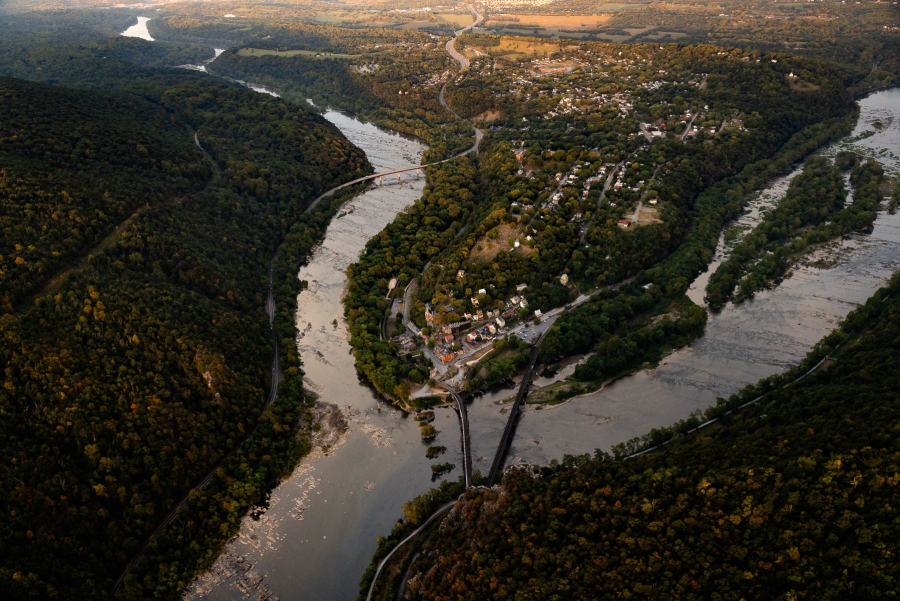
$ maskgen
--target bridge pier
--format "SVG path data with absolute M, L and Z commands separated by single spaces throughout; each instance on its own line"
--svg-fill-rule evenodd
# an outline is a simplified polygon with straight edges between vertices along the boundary
M 383 185 L 383 176 L 379 176 L 379 186 Z
M 397 174 L 398 178 L 398 184 L 401 183 L 401 173 L 398 172 Z
M 420 169 L 418 168 L 414 171 L 416 171 L 416 175 L 417 179 L 419 179 L 420 173 Z

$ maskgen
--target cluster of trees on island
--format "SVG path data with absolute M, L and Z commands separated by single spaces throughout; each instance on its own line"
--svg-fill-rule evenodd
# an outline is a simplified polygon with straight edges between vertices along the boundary
M 809 251 L 811 246 L 831 240 L 842 235 L 868 228 L 873 224 L 881 205 L 883 196 L 880 187 L 883 177 L 883 168 L 873 159 L 860 162 L 853 152 L 840 153 L 834 163 L 823 157 L 816 157 L 807 161 L 802 172 L 791 183 L 787 192 L 774 209 L 766 214 L 762 222 L 733 248 L 727 260 L 723 262 L 711 276 L 706 289 L 707 298 L 712 308 L 720 308 L 733 294 L 736 303 L 754 295 L 757 290 L 785 275 L 798 258 Z M 853 203 L 844 207 L 847 195 L 843 180 L 842 169 L 852 169 L 850 181 L 854 191 Z

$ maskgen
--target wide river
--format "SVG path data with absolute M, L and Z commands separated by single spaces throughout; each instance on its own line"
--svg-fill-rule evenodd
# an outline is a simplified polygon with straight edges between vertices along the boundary
M 328 229 L 325 240 L 298 276 L 310 283 L 299 299 L 299 347 L 304 359 L 308 387 L 316 391 L 322 401 L 340 406 L 349 424 L 348 433 L 326 451 L 319 448 L 273 491 L 268 505 L 244 520 L 239 535 L 229 543 L 213 568 L 194 583 L 185 596 L 191 599 L 235 600 L 275 598 L 285 601 L 354 600 L 360 577 L 369 562 L 379 536 L 386 535 L 402 515 L 401 504 L 434 485 L 415 422 L 381 402 L 356 377 L 340 300 L 346 285 L 345 268 L 356 259 L 366 241 L 422 194 L 423 182 L 411 178 L 400 184 L 371 189 L 346 205 Z M 685 417 L 759 379 L 797 364 L 811 347 L 900 267 L 900 216 L 881 213 L 872 233 L 834 244 L 818 254 L 834 263 L 827 269 L 802 265 L 776 289 L 762 292 L 752 300 L 711 315 L 704 337 L 667 358 L 660 367 L 620 380 L 601 391 L 550 409 L 526 411 L 519 425 L 508 463 L 523 461 L 545 464 L 564 455 L 604 449 Z M 822 151 L 829 156 L 846 147 L 879 159 L 893 176 L 900 171 L 900 89 L 877 93 L 861 101 L 862 113 L 855 131 L 845 140 Z M 366 153 L 377 171 L 417 164 L 423 146 L 330 111 L 326 116 Z M 487 471 L 505 421 L 505 408 L 496 401 L 511 394 L 507 389 L 472 401 L 469 411 L 475 469 Z M 448 451 L 440 460 L 460 465 L 458 420 L 452 410 L 437 411 L 438 440 Z M 750 226 L 759 221 L 761 208 L 774 204 L 797 172 L 777 180 L 755 198 L 742 222 Z M 689 296 L 702 303 L 705 275 L 693 284 Z M 721 243 L 714 262 L 720 261 L 727 248 Z M 857 140 L 867 130 L 875 135 Z
M 129 37 L 135 37 L 143 39 L 147 41 L 154 41 L 149 32 L 147 23 L 152 19 L 145 17 L 137 17 L 137 23 L 131 26 L 121 33 L 122 36 Z

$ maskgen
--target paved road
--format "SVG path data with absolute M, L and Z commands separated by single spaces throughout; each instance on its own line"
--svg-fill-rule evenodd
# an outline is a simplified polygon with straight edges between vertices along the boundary
M 684 131 L 681 135 L 679 139 L 683 142 L 690 131 L 690 130 L 696 118 L 700 111 L 695 112 L 690 121 L 687 125 Z
M 371 601 L 372 597 L 378 578 L 382 569 L 397 550 L 414 538 L 423 530 L 442 514 L 454 506 L 458 501 L 453 501 L 440 508 L 420 526 L 391 550 L 379 564 L 370 586 L 367 596 L 367 601 Z
M 418 278 L 413 278 L 406 288 L 404 298 L 403 321 L 403 326 L 408 328 L 409 320 L 409 316 L 412 297 L 418 283 Z
M 447 384 L 442 382 L 440 386 L 449 392 L 457 403 L 458 410 L 461 425 L 463 464 L 466 488 L 472 487 L 472 470 L 471 449 L 468 420 L 464 401 L 461 396 L 457 391 Z
M 445 46 L 448 53 L 455 60 L 459 63 L 461 69 L 467 69 L 470 65 L 470 61 L 457 51 L 456 52 L 455 45 L 456 37 L 449 39 Z
M 623 161 L 616 165 L 616 166 L 610 173 L 599 196 L 596 211 L 592 214 L 591 219 L 582 233 L 579 242 L 579 246 L 584 243 L 591 224 L 600 210 L 603 201 L 609 188 L 611 187 L 615 175 L 625 162 Z
M 382 177 L 422 169 L 447 162 L 459 157 L 464 156 L 477 151 L 484 133 L 477 129 L 475 131 L 475 141 L 472 147 L 452 157 L 436 162 L 387 171 L 376 173 L 370 175 L 355 179 L 335 187 L 325 192 L 315 199 L 307 208 L 305 212 L 309 212 L 315 208 L 322 199 L 332 195 L 339 190 L 357 184 L 373 180 Z

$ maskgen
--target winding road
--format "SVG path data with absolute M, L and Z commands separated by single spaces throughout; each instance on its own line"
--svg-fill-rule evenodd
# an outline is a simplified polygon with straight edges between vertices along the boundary
M 335 187 L 327 191 L 314 200 L 306 210 L 308 212 L 314 209 L 322 199 L 332 195 L 339 190 L 357 184 L 392 175 L 399 175 L 405 172 L 423 170 L 428 167 L 444 163 L 477 151 L 484 134 L 482 130 L 475 128 L 475 140 L 472 147 L 450 158 L 430 163 L 393 170 L 381 172 L 358 178 Z M 469 62 L 466 58 L 456 51 L 454 47 L 454 42 L 459 35 L 481 23 L 484 17 L 471 5 L 467 5 L 477 19 L 472 24 L 456 32 L 456 37 L 452 38 L 447 42 L 446 47 L 448 54 L 459 63 L 461 69 L 468 68 Z M 456 112 L 451 109 L 444 99 L 445 82 L 440 91 L 439 98 L 440 103 L 456 117 L 462 119 Z
M 393 554 L 400 548 L 415 537 L 442 514 L 456 505 L 456 500 L 446 504 L 433 513 L 425 522 L 394 547 L 388 554 L 379 564 L 373 577 L 367 596 L 367 601 L 371 600 L 378 577 L 382 569 L 390 559 Z
M 260 424 L 259 420 L 247 433 L 197 484 L 185 493 L 179 501 L 165 516 L 155 529 L 143 542 L 133 557 L 128 563 L 116 581 L 110 593 L 110 597 L 114 597 L 131 568 L 141 561 L 152 539 L 178 517 L 178 512 L 188 501 L 192 492 L 203 490 L 212 480 L 217 470 L 240 448 L 242 444 L 256 432 Z M 274 317 L 276 308 L 273 287 L 273 271 L 270 263 L 268 289 L 265 308 L 270 323 L 273 346 L 273 357 L 271 371 L 271 386 L 262 408 L 261 415 L 276 401 L 279 383 L 284 379 L 280 364 L 280 353 L 278 333 L 274 326 Z M 482 131 L 475 127 L 475 142 L 470 148 L 452 157 L 436 162 L 376 173 L 353 180 L 334 187 L 320 195 L 306 208 L 305 212 L 311 212 L 322 199 L 330 196 L 339 190 L 353 185 L 392 175 L 399 175 L 405 172 L 423 170 L 428 167 L 444 163 L 477 151 L 483 135 Z M 471 485 L 471 458 L 469 446 L 468 421 L 464 403 L 457 393 L 451 390 L 459 408 L 463 432 L 463 453 L 467 487 Z M 381 568 L 397 548 L 415 536 L 442 513 L 454 505 L 455 501 L 442 507 L 388 555 L 379 567 L 369 592 L 370 597 Z M 464 68 L 468 66 L 468 61 L 456 52 L 452 45 L 454 38 L 447 45 L 448 52 Z M 457 35 L 479 24 L 484 19 L 473 7 L 469 5 L 477 20 L 469 26 L 459 31 Z M 194 141 L 198 148 L 203 149 L 195 132 Z M 440 98 L 441 103 L 449 109 L 444 101 L 442 88 Z

